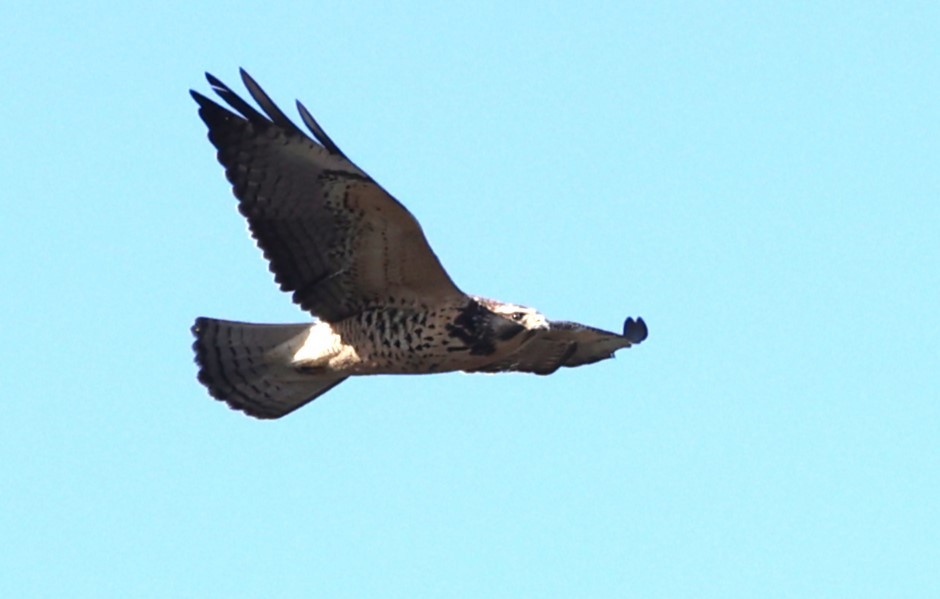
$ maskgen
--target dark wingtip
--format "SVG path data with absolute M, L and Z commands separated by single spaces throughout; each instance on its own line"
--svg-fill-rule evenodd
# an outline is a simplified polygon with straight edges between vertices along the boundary
M 624 323 L 623 332 L 623 336 L 630 340 L 634 344 L 639 344 L 647 338 L 648 334 L 648 329 L 646 324 L 642 318 L 633 319 L 632 317 L 628 317 Z
M 239 67 L 239 74 L 242 81 L 249 89 L 252 87 L 259 87 L 256 81 L 249 74 L 244 67 Z
M 321 143 L 329 152 L 345 157 L 345 155 L 322 128 L 309 111 L 299 100 L 296 100 L 296 106 L 301 116 L 302 122 L 306 125 L 317 141 Z
M 196 91 L 191 89 L 190 92 L 191 97 L 201 106 L 199 107 L 204 107 L 209 104 L 212 104 L 212 101 L 202 94 Z

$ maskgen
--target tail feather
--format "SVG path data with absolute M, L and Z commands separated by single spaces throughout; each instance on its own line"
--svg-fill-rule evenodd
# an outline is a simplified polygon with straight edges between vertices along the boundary
M 315 375 L 299 373 L 291 366 L 290 359 L 296 349 L 305 339 L 311 324 L 266 325 L 219 320 L 203 317 L 196 320 L 192 332 L 196 339 L 193 345 L 199 370 L 198 379 L 213 397 L 226 402 L 229 406 L 257 418 L 268 419 L 278 418 L 299 408 L 342 382 L 347 377 L 332 375 Z

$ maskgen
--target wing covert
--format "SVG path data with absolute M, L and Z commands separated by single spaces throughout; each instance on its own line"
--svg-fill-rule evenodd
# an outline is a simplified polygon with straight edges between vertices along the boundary
M 297 102 L 302 121 L 310 130 L 312 137 L 295 125 L 271 100 L 254 80 L 242 70 L 242 81 L 261 110 L 257 110 L 218 79 L 206 74 L 211 87 L 233 111 L 192 90 L 191 94 L 199 105 L 199 114 L 209 129 L 208 135 L 239 201 L 239 211 L 246 217 L 251 232 L 265 256 L 281 290 L 292 292 L 295 303 L 325 321 L 338 321 L 375 304 L 393 299 L 433 301 L 462 295 L 430 247 L 417 221 L 409 211 L 346 157 L 305 108 Z

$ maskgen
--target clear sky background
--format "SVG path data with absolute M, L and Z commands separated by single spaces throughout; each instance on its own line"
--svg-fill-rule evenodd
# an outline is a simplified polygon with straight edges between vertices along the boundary
M 940 589 L 940 12 L 934 2 L 752 3 L 425 3 L 124 3 L 17 3 L 0 22 L 2 197 L 0 201 L 3 416 L 0 420 L 0 597 L 937 597 Z M 411 209 L 454 279 L 469 292 L 535 306 L 550 316 L 617 329 L 628 314 L 648 320 L 650 339 L 613 360 L 544 377 L 448 375 L 354 379 L 281 421 L 256 422 L 211 399 L 196 381 L 189 328 L 197 315 L 263 322 L 303 321 L 307 318 L 277 289 L 237 210 L 187 90 L 208 91 L 204 70 L 242 91 L 236 68 L 243 65 L 289 113 L 300 97 L 347 154 Z

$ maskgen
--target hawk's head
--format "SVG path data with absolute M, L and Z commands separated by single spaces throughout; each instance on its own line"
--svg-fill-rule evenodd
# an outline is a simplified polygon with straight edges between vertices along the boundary
M 507 349 L 514 351 L 530 340 L 535 332 L 541 330 L 547 330 L 549 326 L 547 319 L 535 309 L 524 306 L 478 297 L 474 297 L 491 315 L 488 319 L 488 325 L 493 336 Z
M 464 343 L 471 355 L 491 356 L 497 353 L 502 355 L 514 352 L 533 337 L 536 331 L 549 329 L 546 318 L 533 309 L 473 296 L 470 302 L 459 311 L 453 322 L 446 326 L 448 334 Z
M 491 311 L 505 319 L 522 326 L 524 330 L 530 331 L 545 330 L 549 328 L 548 322 L 545 316 L 533 308 L 481 298 L 476 298 Z

